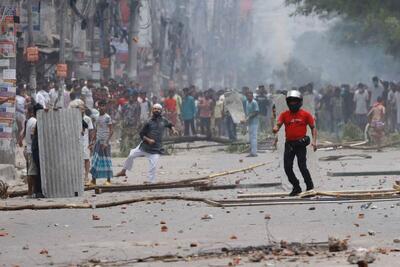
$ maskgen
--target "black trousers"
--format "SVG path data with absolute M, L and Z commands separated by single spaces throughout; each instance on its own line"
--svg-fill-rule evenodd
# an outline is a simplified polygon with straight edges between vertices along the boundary
M 306 146 L 298 145 L 294 146 L 286 142 L 285 144 L 284 159 L 284 169 L 290 183 L 296 188 L 300 187 L 299 182 L 293 170 L 293 166 L 294 158 L 297 157 L 298 166 L 302 175 L 307 188 L 313 187 L 312 179 L 309 171 L 307 167 L 306 159 L 307 150 Z
M 211 118 L 206 118 L 200 117 L 200 126 L 201 134 L 208 136 L 206 137 L 211 137 Z
M 192 120 L 184 120 L 184 134 L 185 136 L 189 136 L 190 134 L 190 130 L 191 128 L 192 135 L 196 135 L 196 131 L 195 126 L 194 119 L 190 119 Z

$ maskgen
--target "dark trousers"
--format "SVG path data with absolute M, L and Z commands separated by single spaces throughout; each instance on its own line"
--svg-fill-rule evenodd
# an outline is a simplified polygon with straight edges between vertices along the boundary
M 233 121 L 232 117 L 228 115 L 228 116 L 225 117 L 226 127 L 227 133 L 228 131 L 228 136 L 231 141 L 236 141 L 237 139 L 236 125 Z
M 285 144 L 284 159 L 284 169 L 290 183 L 296 188 L 300 187 L 299 182 L 293 170 L 293 164 L 295 156 L 297 156 L 298 166 L 303 177 L 307 188 L 313 187 L 312 179 L 309 171 L 307 168 L 306 157 L 307 151 L 306 146 L 298 145 L 294 146 L 286 142 Z
M 184 134 L 185 136 L 189 136 L 190 134 L 190 130 L 191 128 L 192 135 L 196 135 L 196 131 L 194 121 L 194 119 L 190 119 L 192 120 L 184 120 Z
M 207 118 L 201 117 L 200 120 L 200 126 L 201 134 L 208 136 L 206 137 L 211 137 L 211 118 Z

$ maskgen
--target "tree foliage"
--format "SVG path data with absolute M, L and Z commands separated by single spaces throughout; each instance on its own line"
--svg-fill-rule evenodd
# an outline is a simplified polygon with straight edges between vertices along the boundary
M 343 32 L 343 36 L 346 41 L 352 42 L 369 43 L 381 45 L 385 48 L 388 53 L 398 57 L 400 56 L 400 0 L 285 0 L 286 5 L 292 5 L 296 7 L 294 15 L 317 15 L 324 18 L 341 17 L 344 22 L 352 23 L 356 27 L 347 27 Z

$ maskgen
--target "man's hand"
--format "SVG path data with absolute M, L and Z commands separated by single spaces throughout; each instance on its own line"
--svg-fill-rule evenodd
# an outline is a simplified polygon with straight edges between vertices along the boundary
M 179 132 L 174 128 L 171 129 L 173 135 L 178 136 L 179 134 Z
M 312 144 L 311 144 L 313 148 L 314 153 L 316 150 L 317 152 L 317 146 L 316 142 L 312 142 Z
M 279 132 L 279 127 L 278 126 L 274 126 L 272 130 L 273 133 L 276 134 Z
M 101 144 L 101 149 L 104 150 L 108 148 L 108 144 Z

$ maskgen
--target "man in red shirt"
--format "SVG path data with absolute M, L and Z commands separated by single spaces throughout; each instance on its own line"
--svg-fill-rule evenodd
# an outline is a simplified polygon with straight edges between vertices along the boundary
M 289 196 L 295 196 L 303 192 L 293 171 L 293 163 L 295 156 L 297 157 L 299 169 L 304 179 L 308 191 L 314 188 L 313 182 L 309 170 L 307 169 L 306 158 L 307 149 L 306 148 L 310 143 L 310 138 L 306 135 L 307 131 L 307 126 L 309 126 L 312 131 L 312 140 L 311 144 L 315 152 L 317 149 L 316 143 L 317 135 L 317 131 L 315 127 L 315 121 L 312 115 L 307 111 L 301 108 L 303 100 L 300 92 L 296 90 L 292 90 L 287 93 L 286 100 L 289 110 L 282 112 L 279 117 L 276 125 L 273 129 L 273 133 L 277 134 L 282 125 L 285 125 L 285 133 L 286 137 L 284 157 L 284 169 L 289 181 L 293 185 L 293 189 Z

